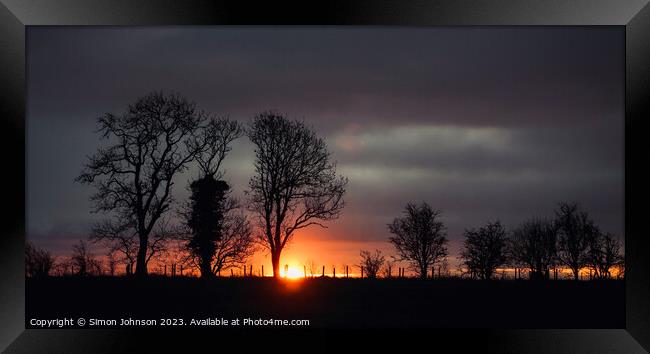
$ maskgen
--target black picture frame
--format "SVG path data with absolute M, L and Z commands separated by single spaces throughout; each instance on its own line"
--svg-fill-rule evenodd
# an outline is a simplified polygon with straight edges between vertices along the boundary
M 629 353 L 650 351 L 650 282 L 649 263 L 645 257 L 650 254 L 649 243 L 639 223 L 643 216 L 642 201 L 646 193 L 647 174 L 644 170 L 643 137 L 646 117 L 650 117 L 648 104 L 650 93 L 650 10 L 647 0 L 502 0 L 388 1 L 336 0 L 304 2 L 300 4 L 280 4 L 273 2 L 222 2 L 195 0 L 176 1 L 168 0 L 121 1 L 78 0 L 0 0 L 0 107 L 2 152 L 8 162 L 3 167 L 5 205 L 12 205 L 4 211 L 0 243 L 0 348 L 8 353 L 79 352 L 88 353 L 163 349 L 188 352 L 188 345 L 214 340 L 243 341 L 248 345 L 263 344 L 263 340 L 252 340 L 249 332 L 195 330 L 182 333 L 183 339 L 169 331 L 149 330 L 25 330 L 24 249 L 25 227 L 25 171 L 26 61 L 26 26 L 57 25 L 73 26 L 96 25 L 312 25 L 489 26 L 493 25 L 586 26 L 624 26 L 626 34 L 625 163 L 626 328 L 601 330 L 584 329 L 523 329 L 429 330 L 426 334 L 426 342 L 437 342 L 436 347 L 443 348 L 449 345 L 460 351 L 472 348 L 493 352 L 604 352 Z M 330 332 L 292 331 L 295 339 L 312 338 L 318 346 L 337 335 Z M 403 333 L 361 334 L 377 338 L 376 343 L 401 340 Z M 275 329 L 265 333 L 277 338 L 280 334 Z

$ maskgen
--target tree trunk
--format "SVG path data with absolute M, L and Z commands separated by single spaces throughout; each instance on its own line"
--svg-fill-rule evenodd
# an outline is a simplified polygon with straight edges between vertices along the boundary
M 276 251 L 272 252 L 272 259 L 273 273 L 273 277 L 276 278 L 280 277 L 280 251 Z
M 206 259 L 205 258 L 201 260 L 200 270 L 202 279 L 203 278 L 207 278 L 212 276 L 213 274 L 211 267 L 210 261 L 209 257 L 208 259 Z
M 136 276 L 147 276 L 146 254 L 147 252 L 148 239 L 147 235 L 140 234 L 140 240 L 138 252 L 137 256 L 136 271 Z

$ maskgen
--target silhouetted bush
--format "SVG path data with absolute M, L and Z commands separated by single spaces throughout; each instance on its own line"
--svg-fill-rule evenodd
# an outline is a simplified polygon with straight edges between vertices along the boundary
M 464 248 L 461 253 L 461 258 L 471 277 L 483 279 L 487 280 L 491 279 L 496 269 L 506 263 L 506 249 L 507 245 L 506 230 L 499 221 L 488 223 L 477 230 L 475 229 L 466 230 L 464 233 L 465 238 L 464 243 Z

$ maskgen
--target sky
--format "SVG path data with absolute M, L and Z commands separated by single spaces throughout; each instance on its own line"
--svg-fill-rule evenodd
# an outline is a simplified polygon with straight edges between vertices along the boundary
M 90 213 L 92 188 L 73 182 L 86 160 L 101 144 L 95 131 L 96 118 L 107 112 L 122 113 L 128 104 L 154 90 L 174 91 L 197 103 L 200 108 L 247 124 L 260 111 L 275 110 L 303 120 L 324 138 L 340 173 L 349 178 L 343 214 L 324 229 L 314 226 L 299 232 L 283 255 L 283 262 L 299 268 L 308 260 L 328 267 L 358 264 L 360 249 L 380 249 L 390 256 L 395 253 L 388 241 L 387 223 L 400 216 L 407 202 L 426 202 L 439 211 L 447 229 L 452 260 L 459 250 L 463 231 L 498 219 L 511 229 L 530 216 L 553 217 L 558 201 L 577 201 L 604 230 L 624 238 L 624 29 L 616 27 L 128 27 L 29 27 L 28 31 L 27 184 L 27 238 L 56 255 L 69 255 L 72 243 L 87 238 L 92 223 L 106 216 Z M 238 196 L 242 197 L 253 171 L 253 145 L 244 137 L 236 142 L 225 163 L 225 176 Z M 176 200 L 185 200 L 191 171 L 178 179 L 173 192 Z M 270 266 L 270 257 L 260 253 L 251 262 Z

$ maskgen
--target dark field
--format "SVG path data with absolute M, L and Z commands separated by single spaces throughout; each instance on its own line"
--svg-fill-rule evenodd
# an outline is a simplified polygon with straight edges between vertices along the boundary
M 623 281 L 602 281 L 584 282 L 562 281 L 537 282 L 525 281 L 496 281 L 488 282 L 453 279 L 443 279 L 423 281 L 415 279 L 370 280 L 366 279 L 332 279 L 274 280 L 270 278 L 227 278 L 211 279 L 153 277 L 145 280 L 100 277 L 83 279 L 69 278 L 26 279 L 26 326 L 30 329 L 29 319 L 80 318 L 118 319 L 123 318 L 145 319 L 182 318 L 188 325 L 191 319 L 219 318 L 286 319 L 308 319 L 311 327 L 359 328 L 364 327 L 449 327 L 514 328 L 625 328 L 625 294 Z

